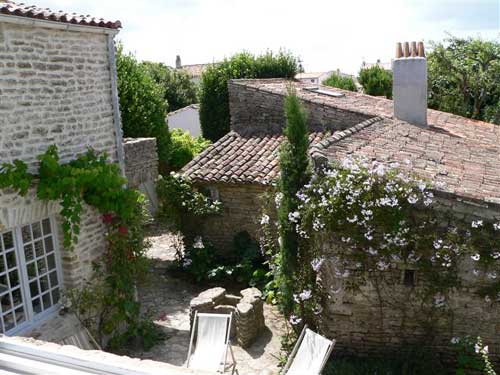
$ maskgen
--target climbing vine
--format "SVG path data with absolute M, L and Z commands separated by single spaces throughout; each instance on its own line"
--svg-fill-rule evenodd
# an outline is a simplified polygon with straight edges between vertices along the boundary
M 488 303 L 500 302 L 500 222 L 488 221 L 478 218 L 469 222 L 451 222 L 435 209 L 434 195 L 424 181 L 401 172 L 396 165 L 389 169 L 382 164 L 346 159 L 342 164 L 330 167 L 317 174 L 297 195 L 300 201 L 299 207 L 288 215 L 300 236 L 310 240 L 309 258 L 298 262 L 301 268 L 295 283 L 295 313 L 289 318 L 292 324 L 299 324 L 319 310 L 323 296 L 320 288 L 307 282 L 310 273 L 318 274 L 327 257 L 331 260 L 333 276 L 343 281 L 341 287 L 355 292 L 369 282 L 376 285 L 380 281 L 389 282 L 399 278 L 399 270 L 418 270 L 418 299 L 423 305 L 442 310 L 446 308 L 449 294 L 463 284 L 464 265 L 472 264 L 476 293 Z M 269 220 L 263 220 L 265 233 L 271 233 Z M 337 251 L 331 251 L 332 246 L 337 247 Z
M 126 187 L 126 179 L 122 176 L 118 164 L 109 163 L 107 156 L 90 149 L 86 153 L 67 163 L 62 164 L 56 146 L 50 146 L 45 153 L 39 156 L 39 175 L 31 174 L 24 162 L 17 160 L 10 164 L 3 164 L 0 170 L 0 188 L 12 188 L 24 197 L 31 187 L 36 189 L 37 196 L 40 200 L 60 202 L 61 208 L 62 227 L 64 235 L 64 245 L 68 251 L 73 250 L 78 241 L 82 212 L 84 203 L 97 209 L 102 215 L 102 221 L 107 227 L 107 249 L 102 264 L 94 264 L 97 274 L 104 275 L 105 293 L 104 298 L 111 314 L 106 322 L 101 322 L 105 334 L 112 334 L 125 323 L 129 334 L 136 333 L 144 325 L 140 318 L 140 305 L 135 299 L 135 282 L 147 271 L 143 256 L 145 250 L 142 229 L 143 205 L 144 197 L 137 191 Z

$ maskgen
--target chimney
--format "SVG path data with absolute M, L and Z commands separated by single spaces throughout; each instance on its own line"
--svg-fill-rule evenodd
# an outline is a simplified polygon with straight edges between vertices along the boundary
M 427 68 L 423 42 L 411 42 L 411 44 L 406 42 L 403 44 L 397 42 L 396 51 L 396 57 L 393 61 L 393 87 L 394 117 L 401 120 L 417 125 L 427 126 Z
M 178 69 L 182 68 L 182 65 L 180 55 L 177 55 L 176 58 L 176 69 Z

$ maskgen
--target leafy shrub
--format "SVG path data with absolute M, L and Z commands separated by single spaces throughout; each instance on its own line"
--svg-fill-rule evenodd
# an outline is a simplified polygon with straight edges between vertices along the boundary
M 496 41 L 487 41 L 476 38 L 465 38 L 450 37 L 442 43 L 432 43 L 433 49 L 428 55 L 429 107 L 467 117 L 500 124 L 500 88 L 498 84 L 500 80 L 500 43 Z
M 202 216 L 221 213 L 221 203 L 217 201 L 214 202 L 204 194 L 195 190 L 189 178 L 173 172 L 165 177 L 161 176 L 157 183 L 157 192 L 160 205 L 160 216 L 168 218 L 174 221 L 178 225 L 183 215 Z
M 178 170 L 180 169 L 189 162 L 197 155 L 207 148 L 212 143 L 201 136 L 197 137 L 192 137 L 189 131 L 184 131 L 181 129 L 172 129 L 171 134 L 172 149 L 170 157 L 169 167 L 174 170 Z
M 123 53 L 123 46 L 119 45 L 117 51 L 117 67 L 119 100 L 123 131 L 125 137 L 155 137 L 157 142 L 158 155 L 160 164 L 160 171 L 167 171 L 171 145 L 170 136 L 166 122 L 167 104 L 164 98 L 165 94 L 164 88 L 155 82 L 144 65 L 138 62 L 134 55 Z
M 239 53 L 219 63 L 211 65 L 202 75 L 200 91 L 200 119 L 203 136 L 208 139 L 214 142 L 229 132 L 230 126 L 228 83 L 229 79 L 248 78 L 293 78 L 299 70 L 299 60 L 288 52 L 281 51 L 276 54 L 269 52 L 257 57 L 247 52 Z
M 326 79 L 321 83 L 324 85 L 338 88 L 355 92 L 358 90 L 354 81 L 351 77 L 347 76 L 343 76 L 334 72 Z
M 168 104 L 168 109 L 171 112 L 197 102 L 197 87 L 191 80 L 188 74 L 181 70 L 176 70 L 166 66 L 162 63 L 150 62 L 143 62 L 142 64 L 156 83 L 162 87 L 164 91 L 164 99 Z
M 376 96 L 384 96 L 389 99 L 392 98 L 392 72 L 386 70 L 376 65 L 369 68 L 361 69 L 359 73 L 358 80 L 362 86 L 365 94 Z

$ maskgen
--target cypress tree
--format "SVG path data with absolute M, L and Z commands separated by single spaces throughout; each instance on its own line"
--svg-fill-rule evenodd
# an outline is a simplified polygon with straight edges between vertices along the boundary
M 292 214 L 297 211 L 299 203 L 297 193 L 309 180 L 311 175 L 308 154 L 309 141 L 308 137 L 307 116 L 295 92 L 290 89 L 285 101 L 286 126 L 284 130 L 285 139 L 280 149 L 280 172 L 279 191 L 282 195 L 280 205 L 278 209 L 278 218 L 280 225 L 280 254 L 281 258 L 280 277 L 281 300 L 285 315 L 289 315 L 293 308 L 293 289 L 297 266 L 297 261 L 299 253 L 300 240 L 296 228 L 295 218 Z

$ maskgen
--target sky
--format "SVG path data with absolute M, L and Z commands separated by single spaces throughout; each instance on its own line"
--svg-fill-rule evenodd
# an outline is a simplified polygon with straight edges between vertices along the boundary
M 353 74 L 358 72 L 362 62 L 389 61 L 394 57 L 396 41 L 424 41 L 428 47 L 430 40 L 439 41 L 450 35 L 465 37 L 469 36 L 500 40 L 500 0 L 267 0 L 32 0 L 36 5 L 58 10 L 87 14 L 112 20 L 121 20 L 123 27 L 117 38 L 123 42 L 125 49 L 136 54 L 139 59 L 162 62 L 174 67 L 176 55 L 181 55 L 182 64 L 207 63 L 217 61 L 243 50 L 258 54 L 270 50 L 285 49 L 300 57 L 306 72 L 338 70 Z

